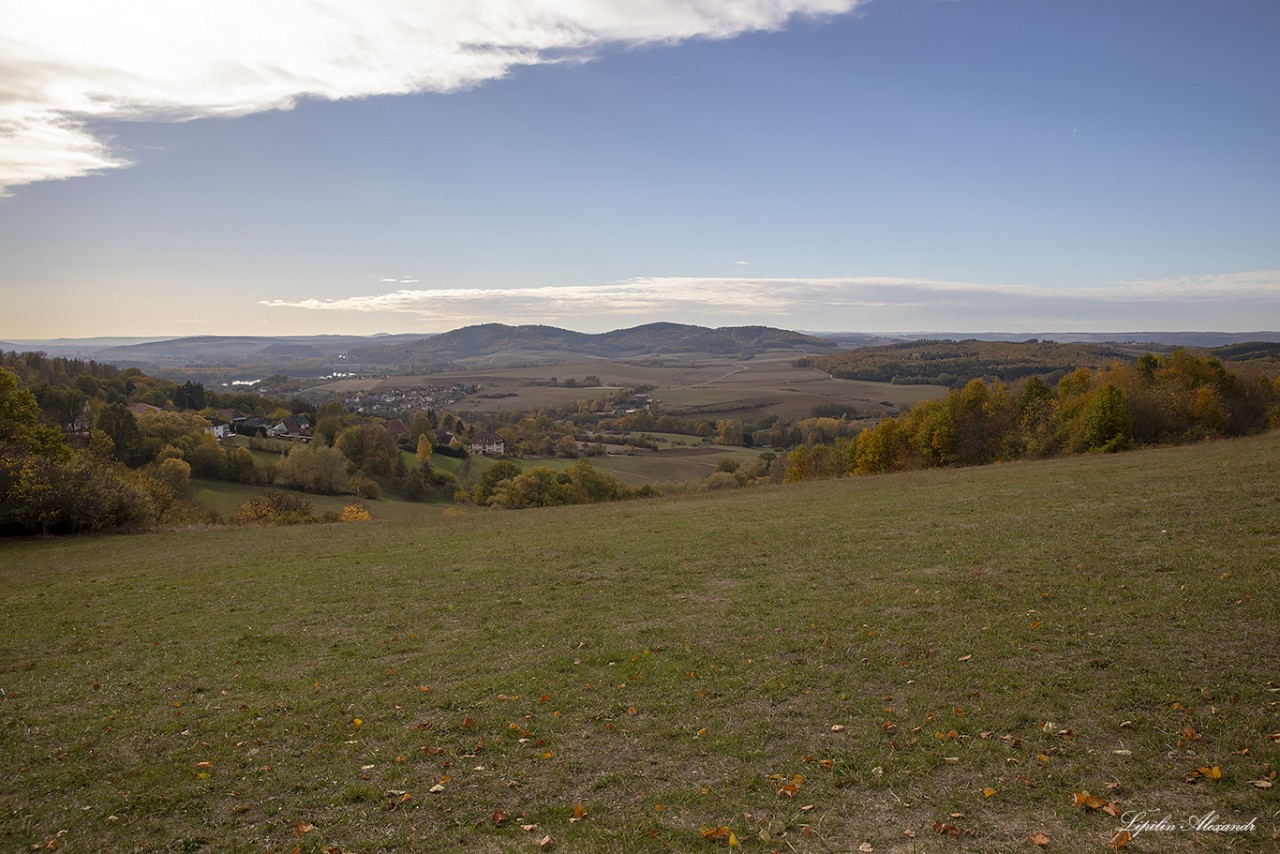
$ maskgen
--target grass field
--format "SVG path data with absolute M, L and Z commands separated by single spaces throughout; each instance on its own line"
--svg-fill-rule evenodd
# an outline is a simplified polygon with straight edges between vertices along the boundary
M 501 368 L 483 368 L 424 376 L 336 381 L 315 388 L 339 393 L 365 389 L 460 383 L 482 386 L 481 393 L 463 398 L 450 408 L 462 415 L 569 406 L 582 399 L 604 399 L 619 386 L 649 385 L 666 412 L 710 418 L 731 417 L 749 421 L 772 415 L 792 420 L 810 417 L 816 406 L 845 403 L 869 412 L 889 412 L 922 400 L 944 396 L 948 389 L 939 386 L 909 385 L 835 379 L 816 369 L 794 366 L 798 354 L 792 351 L 766 352 L 748 360 L 717 356 L 655 364 L 600 360 Z M 553 378 L 581 380 L 589 375 L 599 376 L 606 388 L 570 388 L 528 385 Z
M 0 543 L 0 589 L 10 626 L 0 638 L 0 848 L 11 851 L 58 847 L 70 851 L 536 851 L 546 835 L 560 851 L 718 851 L 785 851 L 1035 851 L 1031 834 L 1044 833 L 1050 851 L 1103 850 L 1122 820 L 1072 800 L 1085 790 L 1122 810 L 1181 823 L 1212 812 L 1249 832 L 1144 831 L 1125 851 L 1278 850 L 1275 772 L 1280 765 L 1280 676 L 1274 644 L 1280 627 L 1280 433 L 1259 438 L 1170 449 L 776 487 L 652 501 L 516 512 L 439 508 L 414 520 Z

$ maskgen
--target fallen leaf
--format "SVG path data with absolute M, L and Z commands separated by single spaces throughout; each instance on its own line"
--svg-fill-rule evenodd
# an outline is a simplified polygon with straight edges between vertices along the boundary
M 967 654 L 957 659 L 960 662 L 964 662 L 968 661 L 972 658 L 972 654 Z
M 1268 779 L 1263 778 L 1255 780 L 1248 781 L 1251 786 L 1262 789 L 1270 789 L 1273 785 L 1272 781 Z
M 538 841 L 539 847 L 543 850 L 549 850 L 555 847 L 555 843 L 551 835 L 547 835 Z
M 831 726 L 831 732 L 843 732 L 846 727 L 840 724 L 835 724 Z
M 1041 831 L 1033 832 L 1029 837 L 1031 842 L 1040 847 L 1046 847 L 1049 845 L 1050 839 L 1045 833 Z
M 298 821 L 295 825 L 293 832 L 295 836 L 300 836 L 306 833 L 312 832 L 315 829 L 313 824 L 300 821 Z
M 1126 830 L 1121 830 L 1114 835 L 1108 844 L 1108 847 L 1114 850 L 1118 850 L 1122 848 L 1133 838 L 1131 833 Z
M 1099 796 L 1089 794 L 1087 791 L 1073 793 L 1073 802 L 1075 806 L 1093 809 L 1099 809 L 1107 803 L 1106 799 Z
M 506 813 L 500 810 L 495 810 L 490 817 L 491 822 L 496 826 L 500 826 L 508 820 L 508 817 Z
M 428 790 L 430 793 L 437 794 L 446 790 L 443 784 L 435 784 Z
M 993 788 L 987 787 L 982 790 L 983 797 L 989 798 L 996 794 L 997 790 Z
M 732 847 L 737 847 L 738 843 L 736 837 L 731 829 L 727 826 L 719 826 L 708 828 L 701 828 L 701 834 L 703 839 L 714 842 L 726 842 Z
M 576 803 L 574 807 L 572 816 L 569 820 L 573 823 L 581 822 L 586 816 L 587 812 L 580 803 Z
M 520 825 L 520 829 L 525 832 L 531 832 L 538 828 L 539 824 L 533 823 L 535 824 L 524 824 Z
M 871 843 L 867 842 L 864 842 L 859 845 L 857 850 L 865 854 L 869 854 L 875 850 Z

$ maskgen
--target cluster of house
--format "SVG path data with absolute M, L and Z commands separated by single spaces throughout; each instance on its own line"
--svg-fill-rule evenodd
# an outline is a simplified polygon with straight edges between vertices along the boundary
M 371 414 L 379 410 L 442 409 L 452 405 L 462 398 L 477 391 L 475 386 L 457 383 L 447 386 L 426 386 L 355 391 L 339 395 L 338 399 L 348 411 L 363 414 Z
M 248 436 L 289 439 L 306 442 L 310 440 L 313 426 L 307 417 L 300 415 L 290 415 L 277 422 L 261 417 L 251 417 L 237 409 L 218 409 L 218 417 L 211 419 L 215 436 L 219 438 L 233 434 Z

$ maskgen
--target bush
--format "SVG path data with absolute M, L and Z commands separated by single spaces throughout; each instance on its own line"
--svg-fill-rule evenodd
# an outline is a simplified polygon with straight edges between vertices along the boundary
M 346 522 L 369 521 L 373 518 L 367 508 L 362 504 L 357 502 L 344 505 L 340 515 L 340 521 Z
M 302 495 L 282 490 L 261 490 L 253 494 L 239 509 L 233 519 L 234 523 L 243 524 L 276 525 L 302 524 L 318 521 L 313 514 L 311 502 Z
M 11 457 L 4 460 L 4 500 L 0 505 L 0 534 L 36 534 L 95 533 L 110 530 L 147 528 L 158 519 L 158 510 L 142 478 L 120 464 L 103 461 L 84 452 L 65 459 L 29 456 L 24 458 Z

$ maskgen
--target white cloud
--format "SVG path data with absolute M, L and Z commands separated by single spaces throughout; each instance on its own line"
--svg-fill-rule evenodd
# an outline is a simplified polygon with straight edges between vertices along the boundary
M 95 120 L 185 120 L 290 108 L 301 98 L 340 99 L 425 92 L 451 92 L 505 76 L 515 66 L 588 59 L 610 44 L 666 44 L 694 38 L 725 39 L 750 31 L 780 29 L 796 16 L 846 13 L 867 0 L 269 0 L 207 0 L 198 3 L 169 0 L 0 0 L 0 191 L 31 182 L 80 176 L 129 164 L 89 126 Z
M 807 278 L 643 277 L 608 284 L 526 288 L 402 289 L 382 294 L 331 299 L 267 300 L 260 303 L 268 307 L 347 312 L 385 312 L 418 315 L 439 329 L 487 321 L 604 325 L 660 319 L 697 320 L 714 324 L 756 322 L 824 329 L 993 331 L 1054 330 L 1090 328 L 1202 328 L 1204 319 L 1220 307 L 1229 307 L 1242 319 L 1230 323 L 1244 330 L 1249 324 L 1243 318 L 1280 316 L 1280 270 L 1118 283 L 1100 287 L 1050 288 L 1016 284 L 991 284 L 890 277 Z

